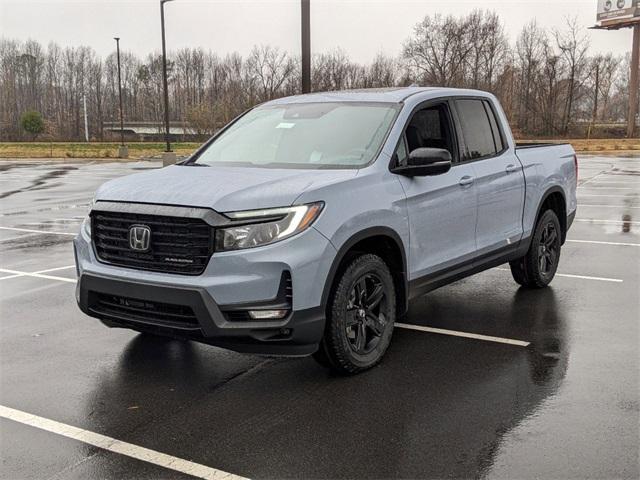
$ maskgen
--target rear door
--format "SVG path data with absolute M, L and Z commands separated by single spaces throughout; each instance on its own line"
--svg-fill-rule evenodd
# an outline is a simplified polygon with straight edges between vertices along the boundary
M 469 162 L 473 167 L 478 199 L 476 232 L 477 256 L 481 256 L 499 252 L 517 244 L 523 234 L 522 221 L 525 189 L 525 180 L 522 166 L 513 149 L 509 149 L 504 134 L 499 126 L 498 119 L 490 100 L 482 98 L 461 98 L 454 101 L 463 142 L 462 153 L 463 162 Z
M 475 253 L 476 197 L 472 166 L 459 163 L 458 148 L 449 104 L 446 100 L 424 105 L 415 112 L 407 125 L 403 136 L 396 150 L 396 161 L 401 164 L 406 161 L 409 152 L 420 147 L 445 148 L 452 154 L 453 165 L 449 172 L 440 175 L 417 177 L 398 176 L 406 194 L 410 233 L 409 270 L 410 280 L 415 280 L 445 271 L 450 267 L 467 261 L 472 262 Z

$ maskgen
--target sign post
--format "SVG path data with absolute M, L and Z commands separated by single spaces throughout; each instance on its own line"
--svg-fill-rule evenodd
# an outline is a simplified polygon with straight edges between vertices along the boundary
M 638 112 L 638 92 L 640 89 L 640 84 L 639 80 L 640 74 L 639 69 L 640 71 L 640 23 L 633 26 L 633 42 L 631 62 L 629 102 L 627 137 L 630 138 L 634 137 L 634 131 L 636 128 L 636 123 L 635 119 Z

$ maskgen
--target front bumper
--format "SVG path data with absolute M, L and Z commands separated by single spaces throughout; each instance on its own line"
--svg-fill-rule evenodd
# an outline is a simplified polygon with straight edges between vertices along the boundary
M 287 318 L 275 321 L 251 321 L 237 322 L 229 321 L 214 300 L 204 289 L 157 285 L 144 283 L 110 279 L 85 273 L 78 280 L 78 303 L 82 311 L 88 315 L 99 318 L 106 326 L 128 328 L 140 331 L 175 337 L 185 338 L 241 352 L 278 355 L 308 355 L 316 350 L 324 328 L 324 310 L 320 307 L 292 312 Z M 139 305 L 152 302 L 156 305 L 174 305 L 188 308 L 193 312 L 196 322 L 190 322 L 180 325 L 153 318 L 153 315 L 133 316 L 115 311 L 104 311 L 97 300 L 106 296 Z
M 167 336 L 187 338 L 241 352 L 275 355 L 307 355 L 316 351 L 324 329 L 324 309 L 321 302 L 322 291 L 335 253 L 333 246 L 321 235 L 312 228 L 298 236 L 269 246 L 239 251 L 213 254 L 203 275 L 195 276 L 149 272 L 105 264 L 98 261 L 86 233 L 81 233 L 74 241 L 78 278 L 76 297 L 81 310 L 88 315 L 98 318 L 107 326 L 128 328 Z M 277 320 L 252 320 L 237 313 L 255 309 L 282 308 L 282 286 L 286 276 L 291 290 L 288 307 L 292 311 L 287 317 Z M 186 317 L 184 322 L 166 322 L 167 318 Z M 167 308 L 173 313 L 166 315 L 161 311 Z M 104 308 L 104 304 L 114 305 L 114 308 Z

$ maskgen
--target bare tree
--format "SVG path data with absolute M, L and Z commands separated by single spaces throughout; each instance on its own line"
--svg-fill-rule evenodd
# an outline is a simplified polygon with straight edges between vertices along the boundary
M 470 35 L 470 20 L 436 14 L 432 16 L 427 16 L 414 27 L 414 34 L 405 44 L 403 50 L 403 56 L 415 72 L 419 80 L 428 85 L 453 86 L 461 84 L 465 75 L 465 64 L 473 47 Z
M 523 28 L 512 47 L 507 39 L 497 13 L 477 10 L 465 16 L 427 16 L 418 23 L 404 45 L 401 57 L 395 58 L 378 54 L 369 65 L 355 62 L 341 49 L 314 55 L 312 69 L 312 89 L 317 91 L 416 84 L 486 89 L 497 95 L 517 135 L 575 135 L 574 125 L 598 120 L 623 121 L 627 113 L 629 56 L 600 55 L 590 58 L 585 35 L 574 18 L 562 30 L 549 32 L 532 21 Z M 46 48 L 34 41 L 23 42 L 2 38 L 0 42 L 0 140 L 19 140 L 28 138 L 19 125 L 24 111 L 33 110 L 42 114 L 49 137 L 58 140 L 77 140 L 83 138 L 82 99 L 86 94 L 90 133 L 93 138 L 108 138 L 103 131 L 103 122 L 119 120 L 116 54 L 100 59 L 91 48 L 83 46 L 62 48 L 52 42 Z M 300 92 L 300 58 L 270 46 L 256 46 L 245 59 L 236 52 L 223 56 L 198 48 L 185 48 L 168 54 L 169 88 L 172 121 L 188 122 L 194 134 L 209 135 L 243 111 L 259 102 Z M 160 125 L 163 115 L 161 58 L 157 52 L 141 58 L 125 51 L 121 53 L 124 114 L 126 121 L 150 121 Z
M 605 120 L 609 118 L 608 111 L 609 104 L 618 68 L 618 59 L 610 53 L 605 55 L 601 54 L 595 56 L 590 60 L 589 77 L 588 81 L 589 85 L 588 91 L 591 91 L 592 102 L 591 106 L 592 114 L 592 118 L 594 122 L 600 119 Z
M 261 100 L 269 100 L 277 96 L 287 79 L 295 69 L 294 62 L 290 56 L 285 52 L 280 51 L 279 49 L 267 46 L 253 47 L 247 62 L 247 68 L 250 74 L 257 81 L 261 96 Z
M 533 115 L 531 114 L 535 104 L 534 100 L 534 92 L 535 78 L 539 74 L 541 63 L 542 65 L 545 50 L 545 46 L 548 42 L 546 34 L 537 24 L 535 20 L 525 25 L 516 42 L 516 51 L 519 64 L 520 82 L 520 92 L 518 92 L 521 96 L 518 112 L 517 124 L 519 128 L 525 131 L 530 131 L 532 122 Z
M 363 87 L 368 88 L 376 88 L 393 86 L 398 83 L 398 79 L 399 65 L 397 60 L 386 56 L 381 53 L 377 54 L 372 63 L 368 68 L 365 68 L 363 83 Z
M 565 31 L 554 31 L 555 40 L 561 56 L 566 64 L 568 70 L 567 85 L 567 90 L 562 131 L 562 133 L 566 135 L 572 115 L 576 96 L 577 88 L 582 82 L 585 69 L 587 62 L 587 54 L 589 43 L 586 34 L 582 33 L 582 28 L 578 25 L 577 16 L 566 20 L 567 27 Z

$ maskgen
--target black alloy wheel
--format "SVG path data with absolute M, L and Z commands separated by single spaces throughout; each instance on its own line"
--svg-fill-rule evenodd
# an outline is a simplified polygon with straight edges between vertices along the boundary
M 387 295 L 383 283 L 375 273 L 367 273 L 360 277 L 355 283 L 349 295 L 346 314 L 345 333 L 349 344 L 355 353 L 362 355 L 368 354 L 378 345 L 386 327 L 388 321 L 386 314 Z
M 341 374 L 355 374 L 371 368 L 380 362 L 390 343 L 396 316 L 396 284 L 388 266 L 382 258 L 374 254 L 365 253 L 352 257 L 336 277 L 329 300 L 324 336 L 314 357 L 321 364 Z
M 546 210 L 541 215 L 536 225 L 527 254 L 522 257 L 510 262 L 512 276 L 517 283 L 528 288 L 544 288 L 551 282 L 555 275 L 560 259 L 562 239 L 562 233 L 559 221 L 555 212 L 551 210 Z
M 538 247 L 538 254 L 539 270 L 542 275 L 546 277 L 554 273 L 557 265 L 558 255 L 560 247 L 560 239 L 557 231 L 554 222 L 550 221 L 544 225 Z

